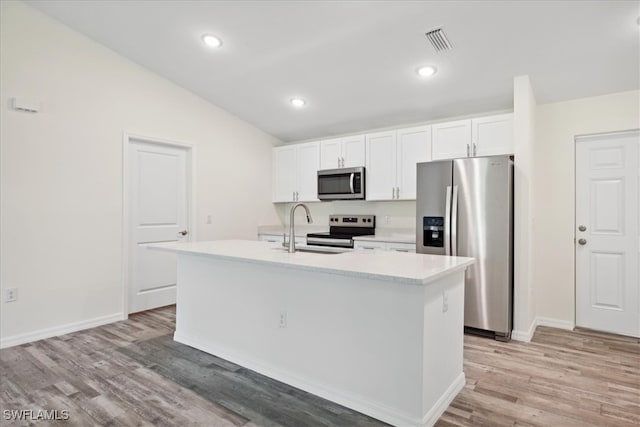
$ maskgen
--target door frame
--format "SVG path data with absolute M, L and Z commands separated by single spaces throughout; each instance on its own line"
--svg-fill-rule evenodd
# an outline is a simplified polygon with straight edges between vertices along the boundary
M 573 257 L 574 265 L 574 287 L 573 291 L 574 313 L 573 326 L 577 328 L 577 290 L 578 284 L 576 247 L 577 241 L 576 231 L 578 226 L 577 217 L 577 188 L 578 184 L 577 177 L 577 146 L 578 142 L 605 137 L 611 137 L 628 135 L 640 132 L 640 128 L 628 129 L 619 131 L 601 132 L 574 135 L 573 154 L 574 166 L 574 185 L 573 189 L 574 203 L 573 207 L 574 211 L 574 223 L 573 227 L 574 241 Z M 638 328 L 640 331 L 640 317 L 638 323 Z
M 186 150 L 186 175 L 187 217 L 189 234 L 194 241 L 197 237 L 196 206 L 196 148 L 195 144 L 170 139 L 123 131 L 122 152 L 123 157 L 122 168 L 122 220 L 121 224 L 122 244 L 122 255 L 121 266 L 122 286 L 121 303 L 123 320 L 128 319 L 130 277 L 129 273 L 131 250 L 130 252 L 131 236 L 130 230 L 131 208 L 130 202 L 131 192 L 131 182 L 130 169 L 132 160 L 129 153 L 131 144 L 135 142 L 142 142 L 162 146 L 179 148 Z

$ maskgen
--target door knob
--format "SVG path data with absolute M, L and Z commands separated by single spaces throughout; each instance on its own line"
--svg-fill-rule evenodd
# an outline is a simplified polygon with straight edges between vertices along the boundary
M 177 233 L 181 236 L 186 236 L 188 233 L 188 231 L 186 230 L 184 230 Z
M 578 227 L 579 231 L 583 232 L 586 231 L 587 228 L 585 227 L 587 226 L 581 225 Z
M 581 245 L 585 245 L 587 242 L 587 240 L 583 238 L 582 238 L 578 240 L 578 243 Z

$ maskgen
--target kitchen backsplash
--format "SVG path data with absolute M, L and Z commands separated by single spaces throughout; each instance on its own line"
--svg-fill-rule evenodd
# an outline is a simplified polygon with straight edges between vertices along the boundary
M 328 225 L 328 219 L 330 214 L 371 214 L 376 216 L 376 228 L 392 228 L 415 229 L 415 222 L 416 206 L 415 201 L 390 201 L 386 202 L 344 201 L 334 201 L 332 202 L 313 202 L 305 203 L 309 208 L 315 225 L 321 226 Z M 293 203 L 277 204 L 276 209 L 282 225 L 289 225 L 289 214 Z M 306 224 L 306 219 L 304 215 L 304 209 L 299 208 L 296 212 L 296 225 L 301 224 Z

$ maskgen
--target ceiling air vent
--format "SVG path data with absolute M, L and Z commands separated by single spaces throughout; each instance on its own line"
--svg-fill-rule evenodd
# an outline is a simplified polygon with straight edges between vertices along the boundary
M 441 52 L 451 50 L 452 47 L 445 34 L 442 28 L 437 28 L 426 33 L 426 36 L 433 46 L 437 52 Z

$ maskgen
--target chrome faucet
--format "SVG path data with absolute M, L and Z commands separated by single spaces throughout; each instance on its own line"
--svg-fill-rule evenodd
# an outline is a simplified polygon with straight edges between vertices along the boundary
M 305 204 L 301 203 L 297 203 L 291 208 L 290 213 L 289 241 L 288 248 L 288 253 L 293 253 L 296 251 L 295 246 L 295 235 L 294 214 L 297 207 L 301 206 L 305 209 L 306 213 L 307 220 L 308 224 L 313 222 L 309 209 Z

